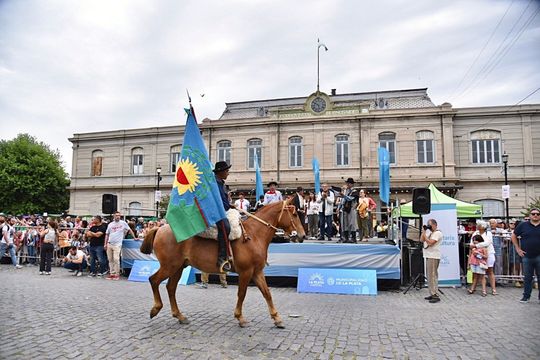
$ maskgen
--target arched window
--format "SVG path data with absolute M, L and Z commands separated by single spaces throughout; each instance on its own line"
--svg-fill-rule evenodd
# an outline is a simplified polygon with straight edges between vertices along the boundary
M 479 130 L 471 133 L 471 158 L 473 164 L 496 164 L 501 162 L 500 154 L 500 132 L 492 130 Z
M 255 155 L 257 158 L 258 163 L 260 168 L 262 164 L 262 139 L 255 138 L 247 141 L 247 149 L 248 169 L 254 169 L 255 167 Z
M 390 160 L 390 164 L 395 164 L 396 162 L 396 134 L 392 132 L 384 132 L 379 134 L 379 147 L 383 147 L 387 149 L 389 153 Z
M 497 217 L 504 217 L 504 204 L 502 200 L 490 199 L 483 199 L 481 200 L 474 201 L 475 204 L 482 205 L 482 213 L 484 218 Z
M 417 157 L 417 162 L 420 164 L 430 164 L 435 162 L 434 151 L 434 133 L 428 130 L 424 130 L 416 132 Z
M 303 167 L 303 141 L 302 137 L 298 136 L 293 137 L 289 138 L 289 167 Z
M 230 166 L 231 160 L 231 154 L 232 142 L 228 140 L 222 140 L 217 143 L 217 161 L 224 161 L 228 163 Z
M 171 147 L 170 152 L 171 165 L 170 168 L 172 173 L 176 173 L 176 167 L 180 159 L 182 145 L 176 145 Z
M 335 136 L 336 152 L 336 166 L 349 166 L 349 136 L 345 134 L 339 134 Z
M 103 151 L 99 150 L 94 150 L 92 153 L 91 172 L 91 176 L 100 176 L 102 175 L 103 163 Z
M 144 157 L 143 153 L 143 149 L 139 147 L 137 147 L 132 149 L 132 174 L 134 175 L 138 175 L 143 174 L 144 169 L 143 164 Z
M 141 215 L 141 211 L 142 205 L 140 202 L 135 201 L 129 203 L 128 214 L 130 216 L 139 216 Z

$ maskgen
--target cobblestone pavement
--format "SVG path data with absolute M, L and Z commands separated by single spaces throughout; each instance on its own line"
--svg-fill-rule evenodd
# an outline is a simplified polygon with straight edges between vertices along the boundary
M 428 290 L 412 290 L 406 295 L 396 292 L 381 292 L 377 297 L 298 294 L 291 288 L 273 288 L 272 293 L 276 304 L 285 321 L 286 329 L 275 328 L 267 312 L 266 304 L 256 287 L 249 287 L 243 312 L 249 321 L 248 328 L 239 328 L 233 316 L 237 287 L 233 285 L 225 289 L 212 284 L 205 290 L 195 285 L 178 287 L 177 295 L 181 310 L 192 322 L 184 326 L 171 317 L 165 286 L 160 287 L 165 306 L 156 318 L 149 320 L 152 297 L 149 284 L 71 276 L 65 269 L 53 268 L 52 276 L 39 276 L 35 267 L 16 270 L 8 265 L 0 265 L 0 359 L 26 359 L 43 358 L 66 359 L 80 358 L 149 359 L 366 359 L 540 359 L 540 305 L 537 301 L 537 289 L 533 293 L 534 302 L 519 304 L 521 289 L 499 288 L 499 296 L 468 295 L 464 289 L 445 289 L 440 303 L 430 304 L 423 300 Z

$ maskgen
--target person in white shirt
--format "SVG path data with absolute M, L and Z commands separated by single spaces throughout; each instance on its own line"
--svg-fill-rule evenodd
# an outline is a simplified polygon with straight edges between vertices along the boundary
M 80 250 L 75 246 L 71 246 L 68 253 L 64 259 L 64 268 L 69 269 L 75 271 L 73 276 L 82 276 L 83 271 L 87 266 L 86 256 L 84 252 Z
M 316 200 L 314 192 L 309 192 L 309 199 L 307 202 L 308 229 L 309 235 L 311 239 L 315 239 L 317 237 L 318 229 L 318 224 L 319 204 Z
M 430 295 L 424 298 L 431 303 L 435 303 L 440 301 L 440 298 L 438 294 L 438 269 L 441 257 L 441 252 L 440 248 L 443 238 L 443 234 L 437 227 L 437 221 L 434 219 L 429 219 L 427 225 L 423 227 L 421 235 L 420 241 L 424 243 L 423 256 L 426 260 L 426 273 L 428 280 L 428 284 Z
M 249 211 L 250 209 L 250 203 L 246 198 L 245 200 L 245 195 L 242 191 L 240 194 L 239 192 L 239 199 L 237 199 L 234 203 L 236 209 L 244 210 L 245 211 Z
M 281 201 L 283 200 L 281 192 L 275 188 L 278 186 L 277 182 L 273 181 L 271 181 L 268 185 L 269 189 L 265 194 L 264 196 L 263 205 L 268 205 L 275 202 Z
M 7 250 L 11 258 L 13 266 L 17 269 L 23 268 L 18 263 L 16 255 L 16 251 L 14 243 L 15 230 L 14 226 L 15 222 L 14 218 L 11 218 L 6 221 L 3 213 L 0 217 L 0 233 L 1 237 L 0 244 L 0 257 L 2 257 Z
M 322 186 L 322 191 L 317 194 L 317 198 L 316 200 L 319 205 L 319 240 L 324 240 L 325 233 L 329 241 L 331 240 L 332 234 L 333 209 L 335 201 L 335 197 L 333 192 L 325 182 Z
M 107 253 L 107 257 L 109 261 L 110 274 L 105 278 L 109 280 L 119 280 L 120 274 L 120 254 L 123 240 L 128 232 L 130 232 L 134 239 L 135 235 L 127 223 L 123 220 L 121 220 L 121 212 L 116 211 L 112 222 L 110 222 L 106 230 L 104 248 Z
M 476 247 L 487 247 L 488 255 L 487 264 L 488 268 L 486 272 L 492 291 L 492 295 L 497 295 L 496 286 L 496 281 L 494 272 L 495 258 L 495 249 L 493 243 L 493 236 L 491 231 L 487 231 L 488 227 L 488 222 L 481 220 L 477 220 L 477 229 L 471 236 L 470 248 L 474 248 L 475 246 L 472 240 L 475 235 L 480 235 L 483 237 L 484 241 L 476 245 Z

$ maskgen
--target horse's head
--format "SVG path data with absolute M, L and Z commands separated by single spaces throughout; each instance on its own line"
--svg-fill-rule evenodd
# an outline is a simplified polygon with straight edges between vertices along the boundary
M 287 233 L 294 239 L 297 238 L 302 241 L 305 239 L 305 233 L 304 228 L 297 211 L 291 200 L 283 201 L 282 208 L 278 220 L 277 227 L 281 228 Z

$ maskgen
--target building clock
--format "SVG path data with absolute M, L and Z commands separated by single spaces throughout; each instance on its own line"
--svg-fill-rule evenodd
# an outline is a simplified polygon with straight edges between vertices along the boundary
M 327 107 L 327 104 L 325 99 L 319 96 L 316 96 L 311 102 L 310 106 L 312 111 L 316 113 L 321 113 L 325 111 Z

